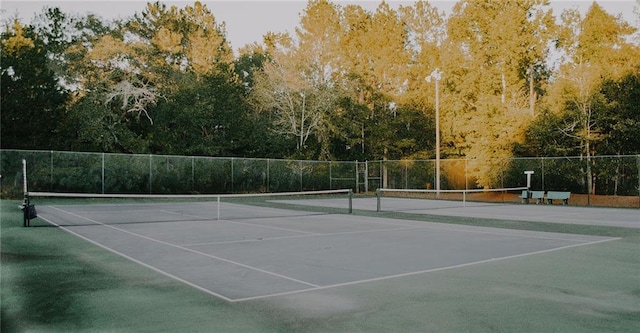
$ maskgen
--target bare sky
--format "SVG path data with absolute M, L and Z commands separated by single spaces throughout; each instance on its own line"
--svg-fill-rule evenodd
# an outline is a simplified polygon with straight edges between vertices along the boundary
M 217 21 L 226 23 L 227 36 L 234 50 L 251 43 L 261 41 L 263 35 L 267 32 L 288 32 L 292 33 L 299 22 L 300 14 L 306 6 L 307 0 L 274 1 L 270 0 L 242 0 L 238 1 L 222 0 L 201 0 L 215 16 Z M 0 5 L 3 20 L 17 16 L 23 22 L 28 22 L 45 7 L 58 7 L 66 13 L 86 14 L 91 13 L 101 16 L 105 19 L 126 18 L 143 11 L 147 2 L 153 2 L 157 0 L 85 0 L 81 1 L 53 0 L 30 0 L 10 1 L 1 0 Z M 636 25 L 638 17 L 633 11 L 636 4 L 635 0 L 597 0 L 599 4 L 609 12 L 615 15 L 620 14 L 631 24 Z M 551 1 L 556 15 L 563 9 L 577 7 L 584 10 L 590 6 L 593 0 L 556 1 Z M 342 5 L 356 3 L 368 10 L 374 11 L 380 1 L 361 0 L 343 1 L 335 0 L 331 2 Z M 431 1 L 431 3 L 448 12 L 456 1 L 450 0 Z M 194 4 L 195 0 L 184 1 L 160 1 L 166 4 L 181 7 Z M 400 5 L 409 5 L 411 1 L 392 1 L 387 1 L 394 9 Z

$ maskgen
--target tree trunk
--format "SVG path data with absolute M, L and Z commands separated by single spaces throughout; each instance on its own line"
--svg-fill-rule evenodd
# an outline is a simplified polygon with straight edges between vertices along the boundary
M 535 116 L 535 107 L 536 95 L 534 87 L 534 81 L 533 68 L 530 68 L 529 73 L 529 79 L 530 83 L 529 87 L 530 101 L 530 112 L 531 116 Z

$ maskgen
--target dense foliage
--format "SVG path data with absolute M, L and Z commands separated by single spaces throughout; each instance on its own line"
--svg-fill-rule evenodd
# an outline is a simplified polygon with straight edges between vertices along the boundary
M 343 6 L 324 0 L 310 0 L 293 35 L 265 31 L 264 41 L 242 47 L 235 56 L 226 38 L 226 28 L 205 5 L 198 2 L 181 8 L 150 2 L 145 10 L 129 18 L 107 23 L 96 16 L 72 17 L 55 8 L 47 8 L 33 23 L 7 22 L 2 37 L 1 69 L 2 81 L 2 148 L 46 149 L 159 154 L 357 160 L 434 158 L 435 144 L 435 84 L 425 80 L 436 67 L 444 72 L 439 85 L 440 130 L 443 158 L 469 158 L 471 175 L 482 187 L 496 181 L 494 161 L 515 156 L 580 156 L 640 154 L 640 48 L 635 27 L 608 13 L 594 2 L 585 14 L 573 9 L 554 14 L 547 0 L 507 1 L 458 1 L 449 16 L 428 2 L 419 1 L 396 9 L 383 1 L 373 13 L 353 4 Z

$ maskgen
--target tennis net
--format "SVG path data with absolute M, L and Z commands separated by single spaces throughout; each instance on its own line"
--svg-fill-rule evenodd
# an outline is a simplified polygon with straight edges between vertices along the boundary
M 346 214 L 352 212 L 352 191 L 348 189 L 334 190 L 270 193 L 239 194 L 163 195 L 129 194 L 98 194 L 76 193 L 27 192 L 28 200 L 38 207 L 39 216 L 55 225 L 64 226 L 145 223 L 184 222 L 292 217 L 325 214 Z M 326 208 L 304 204 L 319 199 L 345 200 L 342 208 Z M 297 204 L 286 204 L 293 200 Z
M 520 202 L 523 189 L 527 191 L 527 187 L 514 187 L 512 188 L 484 189 L 448 190 L 406 189 L 385 189 L 381 188 L 376 191 L 377 203 L 377 211 L 391 211 L 418 210 L 432 208 L 450 208 L 471 205 L 475 206 L 498 203 L 515 203 Z

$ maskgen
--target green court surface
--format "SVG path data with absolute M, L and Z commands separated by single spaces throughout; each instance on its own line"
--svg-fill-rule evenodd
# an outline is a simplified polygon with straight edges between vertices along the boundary
M 31 228 L 24 228 L 18 201 L 1 201 L 1 332 L 408 332 L 636 332 L 640 324 L 640 229 L 569 222 L 502 220 L 487 217 L 453 216 L 356 210 L 353 215 L 301 216 L 300 222 L 319 221 L 327 225 L 296 226 L 297 217 L 263 219 L 271 224 L 265 238 L 239 241 L 237 237 L 255 237 L 250 220 L 239 220 L 217 229 L 213 235 L 205 234 L 201 226 L 180 233 L 180 243 L 175 237 L 176 222 L 160 229 L 152 227 L 168 213 L 152 217 L 153 222 L 89 226 L 83 224 L 54 227 L 40 218 L 33 220 Z M 149 252 L 138 243 L 96 230 L 102 229 L 137 235 L 168 245 L 245 266 L 250 271 L 228 271 L 232 279 L 216 278 L 210 286 L 196 288 L 199 276 L 178 276 L 184 268 L 167 263 L 179 257 L 167 251 L 164 257 Z M 286 284 L 283 292 L 258 277 L 247 277 L 256 270 L 280 272 L 281 277 L 312 285 L 301 288 Z M 305 240 L 315 236 L 329 237 L 332 243 L 310 257 L 304 253 Z M 81 208 L 63 208 L 75 216 L 102 221 L 114 213 L 92 211 L 83 215 Z M 187 242 L 201 238 L 216 238 L 211 244 Z M 236 273 L 249 284 L 232 284 Z M 315 268 L 313 262 L 331 266 L 333 270 Z M 347 251 L 338 255 L 327 255 L 343 246 Z M 223 271 L 226 266 L 214 264 L 212 271 Z M 350 224 L 329 228 L 337 220 Z

